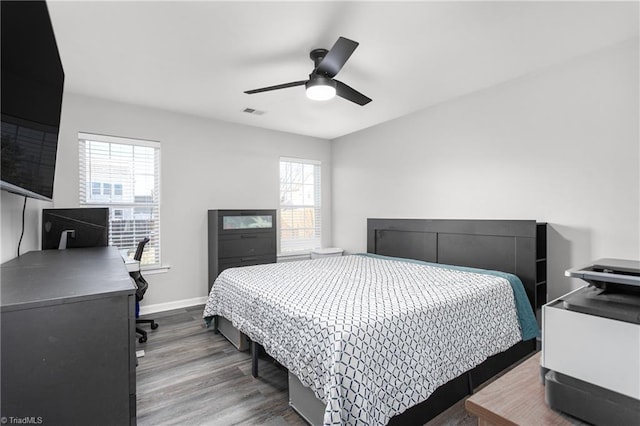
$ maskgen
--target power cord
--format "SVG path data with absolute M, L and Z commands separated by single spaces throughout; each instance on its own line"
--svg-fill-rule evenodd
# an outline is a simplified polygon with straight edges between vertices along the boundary
M 25 213 L 27 200 L 27 196 L 25 196 L 24 201 L 22 213 L 22 229 L 18 245 L 17 251 L 17 255 L 19 258 L 20 254 L 20 248 L 21 242 L 23 238 L 25 226 Z

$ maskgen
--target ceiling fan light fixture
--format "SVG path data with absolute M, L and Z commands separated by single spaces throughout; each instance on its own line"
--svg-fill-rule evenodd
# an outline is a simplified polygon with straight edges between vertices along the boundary
M 314 62 L 314 68 L 310 74 L 308 80 L 297 81 L 281 84 L 245 91 L 246 94 L 254 94 L 300 86 L 304 85 L 306 90 L 306 95 L 309 99 L 321 101 L 325 101 L 337 96 L 361 106 L 365 105 L 372 101 L 371 99 L 351 87 L 340 81 L 333 79 L 345 64 L 360 43 L 340 36 L 336 42 L 330 50 L 322 49 L 315 49 L 310 52 L 310 57 Z
M 309 99 L 319 101 L 323 101 L 332 99 L 336 94 L 336 84 L 333 80 L 323 77 L 318 77 L 310 79 L 305 85 L 306 89 L 306 95 Z

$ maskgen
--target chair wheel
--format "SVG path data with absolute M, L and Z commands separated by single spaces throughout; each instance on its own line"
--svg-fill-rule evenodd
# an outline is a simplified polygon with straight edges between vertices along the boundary
M 147 337 L 145 336 L 141 337 L 137 340 L 141 343 L 145 343 L 147 341 Z
M 154 330 L 158 328 L 159 326 L 158 324 L 154 322 L 153 324 L 152 322 L 150 326 L 152 330 Z

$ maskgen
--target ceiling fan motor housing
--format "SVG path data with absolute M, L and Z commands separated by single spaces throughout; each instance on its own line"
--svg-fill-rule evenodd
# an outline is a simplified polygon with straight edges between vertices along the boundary
M 319 49 L 315 49 L 310 52 L 310 57 L 314 62 L 314 67 L 317 68 L 328 52 L 328 50 L 327 49 L 317 48 Z

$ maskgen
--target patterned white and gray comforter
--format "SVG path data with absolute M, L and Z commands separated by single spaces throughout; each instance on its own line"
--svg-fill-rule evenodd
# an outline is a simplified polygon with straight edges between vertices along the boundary
M 351 424 L 385 425 L 391 417 L 428 398 L 436 388 L 481 363 L 489 356 L 504 351 L 522 339 L 510 284 L 504 278 L 393 260 L 354 255 L 349 256 L 226 269 L 215 281 L 203 314 L 205 318 L 218 314 L 230 320 L 234 326 L 261 345 L 327 405 L 324 417 L 324 425 Z

